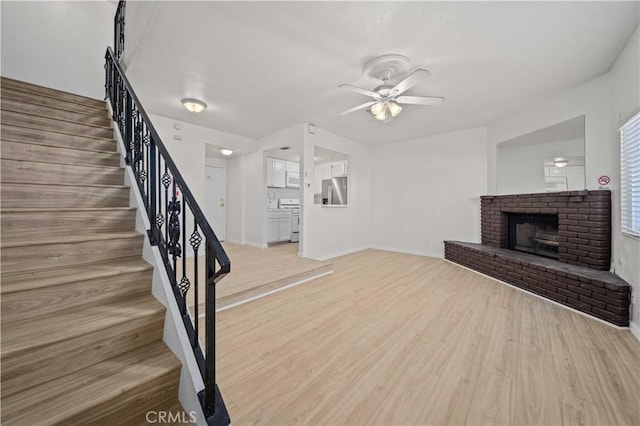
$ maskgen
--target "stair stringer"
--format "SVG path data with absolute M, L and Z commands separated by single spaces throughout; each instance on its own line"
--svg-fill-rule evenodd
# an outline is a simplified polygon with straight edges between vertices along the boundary
M 188 416 L 198 425 L 208 425 L 197 394 L 205 388 L 190 342 L 181 317 L 177 303 L 158 248 L 151 245 L 147 232 L 150 227 L 143 200 L 135 182 L 135 177 L 131 168 L 126 165 L 124 159 L 125 145 L 117 124 L 113 121 L 113 128 L 114 138 L 117 143 L 117 152 L 121 154 L 120 164 L 125 170 L 124 185 L 130 187 L 129 207 L 136 207 L 136 217 L 135 230 L 144 235 L 142 258 L 154 267 L 152 283 L 152 295 L 166 307 L 163 337 L 163 341 L 180 361 L 182 365 L 181 369 L 178 399 Z M 109 99 L 107 103 L 111 117 L 113 112 Z

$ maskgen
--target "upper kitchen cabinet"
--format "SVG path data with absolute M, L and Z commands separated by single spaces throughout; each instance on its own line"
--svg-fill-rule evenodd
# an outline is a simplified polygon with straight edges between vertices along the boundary
M 267 159 L 267 186 L 275 188 L 295 188 L 299 187 L 299 162 L 288 161 L 269 157 Z
M 267 158 L 267 187 L 286 188 L 286 173 L 287 165 L 285 160 L 281 160 L 273 158 Z
M 345 160 L 341 161 L 338 161 L 330 164 L 331 170 L 331 177 L 339 177 L 348 175 L 348 162 Z

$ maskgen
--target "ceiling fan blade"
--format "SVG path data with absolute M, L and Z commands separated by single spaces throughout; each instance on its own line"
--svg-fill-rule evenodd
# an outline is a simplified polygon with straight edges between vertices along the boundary
M 432 74 L 427 70 L 421 69 L 418 69 L 408 76 L 391 89 L 390 93 L 394 96 L 400 95 L 414 86 L 422 79 L 428 78 Z
M 371 97 L 377 100 L 381 98 L 381 97 L 382 96 L 375 92 L 347 84 L 341 84 L 338 88 L 342 88 Z
M 372 101 L 365 103 L 352 108 L 342 112 L 337 115 L 346 115 L 351 113 L 354 112 L 365 109 L 371 106 L 377 102 L 375 101 Z
M 417 96 L 400 96 L 396 98 L 395 97 L 395 101 L 400 104 L 413 104 L 418 105 L 437 106 L 441 105 L 444 101 L 444 97 Z

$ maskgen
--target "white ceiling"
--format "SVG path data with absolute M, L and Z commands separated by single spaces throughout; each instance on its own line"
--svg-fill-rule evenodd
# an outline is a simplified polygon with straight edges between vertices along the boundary
M 416 138 L 490 123 L 528 104 L 571 88 L 607 71 L 639 23 L 639 2 L 217 2 L 159 2 L 127 71 L 148 110 L 165 116 L 257 139 L 301 122 L 309 122 L 337 134 L 370 145 Z M 343 82 L 373 89 L 361 76 L 362 64 L 373 57 L 395 52 L 410 57 L 414 67 L 427 68 L 433 76 L 405 94 L 445 96 L 445 103 L 438 108 L 409 106 L 391 123 L 379 123 L 365 110 L 344 117 L 336 114 L 365 101 L 366 97 L 337 88 Z M 204 100 L 209 108 L 199 115 L 188 114 L 178 101 L 186 96 Z M 127 28 L 136 23 L 127 21 Z

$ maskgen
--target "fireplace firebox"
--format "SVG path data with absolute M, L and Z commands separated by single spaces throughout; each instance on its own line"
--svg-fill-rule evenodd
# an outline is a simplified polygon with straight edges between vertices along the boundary
M 508 241 L 507 248 L 514 250 L 524 252 L 555 259 L 558 259 L 559 238 L 558 231 L 558 215 L 546 214 L 532 214 L 510 213 L 508 220 Z

